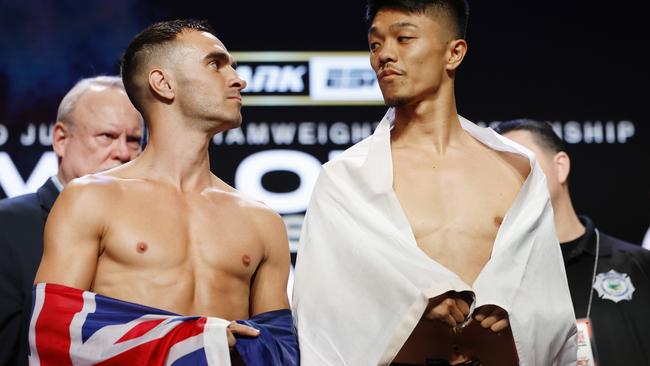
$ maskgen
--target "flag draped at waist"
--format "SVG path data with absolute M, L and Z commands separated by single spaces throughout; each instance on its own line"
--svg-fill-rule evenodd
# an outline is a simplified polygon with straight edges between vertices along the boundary
M 30 351 L 29 359 L 30 365 L 105 365 L 158 365 L 162 366 L 203 365 L 230 365 L 230 353 L 227 341 L 227 328 L 229 321 L 215 317 L 185 316 L 60 285 L 42 283 L 34 286 L 32 313 L 29 335 Z M 237 349 L 247 365 L 298 365 L 298 352 L 291 317 L 289 310 L 280 310 L 261 314 L 246 321 L 239 321 L 260 330 L 260 336 L 255 338 L 238 338 Z

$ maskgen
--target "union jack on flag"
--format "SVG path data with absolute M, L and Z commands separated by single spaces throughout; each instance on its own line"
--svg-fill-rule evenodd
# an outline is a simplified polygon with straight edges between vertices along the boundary
M 179 366 L 188 365 L 230 365 L 230 353 L 227 342 L 227 320 L 211 317 L 181 316 L 161 310 L 115 299 L 89 292 L 60 285 L 42 283 L 35 285 L 32 303 L 32 315 L 29 332 L 30 353 L 29 364 L 42 366 L 93 365 L 111 366 L 128 365 Z

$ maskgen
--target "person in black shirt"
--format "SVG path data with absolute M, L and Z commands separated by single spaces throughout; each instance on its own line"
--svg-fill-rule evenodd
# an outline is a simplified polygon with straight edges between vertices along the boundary
M 562 142 L 548 123 L 525 119 L 502 122 L 495 130 L 534 152 L 540 165 L 545 173 L 554 211 L 554 217 L 558 236 L 562 251 L 576 318 L 590 320 L 594 343 L 592 347 L 600 366 L 619 365 L 650 365 L 650 251 L 602 233 L 587 216 L 577 216 L 571 201 L 568 184 L 570 169 L 570 160 Z

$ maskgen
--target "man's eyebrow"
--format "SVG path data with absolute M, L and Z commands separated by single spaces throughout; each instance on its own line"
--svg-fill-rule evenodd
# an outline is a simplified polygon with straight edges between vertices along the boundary
M 235 60 L 228 54 L 224 52 L 216 51 L 214 51 L 206 55 L 204 59 L 207 60 L 211 60 L 216 61 L 221 64 L 222 63 L 227 63 L 229 62 L 232 67 L 235 68 L 237 67 L 237 64 Z
M 417 29 L 419 27 L 418 26 L 412 23 L 404 21 L 396 23 L 395 23 L 390 26 L 389 29 L 389 30 L 394 31 L 404 28 L 413 28 Z
M 418 26 L 412 23 L 406 21 L 402 21 L 402 22 L 395 23 L 389 26 L 389 31 L 394 32 L 400 29 L 405 28 L 413 28 L 417 29 L 419 27 Z M 373 26 L 369 28 L 368 33 L 370 35 L 374 34 L 378 32 L 377 26 Z

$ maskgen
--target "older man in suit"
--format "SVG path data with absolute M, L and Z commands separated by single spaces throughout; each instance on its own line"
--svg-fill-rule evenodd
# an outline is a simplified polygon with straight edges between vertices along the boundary
M 50 210 L 60 192 L 70 180 L 88 174 L 110 169 L 132 160 L 140 153 L 143 128 L 142 117 L 129 101 L 120 77 L 99 76 L 79 81 L 65 96 L 60 103 L 53 132 L 53 148 L 59 160 L 58 173 L 49 179 L 36 192 L 0 201 L 0 365 L 26 365 L 28 349 L 27 333 L 32 304 L 31 295 L 34 278 L 43 253 L 43 233 L 46 220 Z

